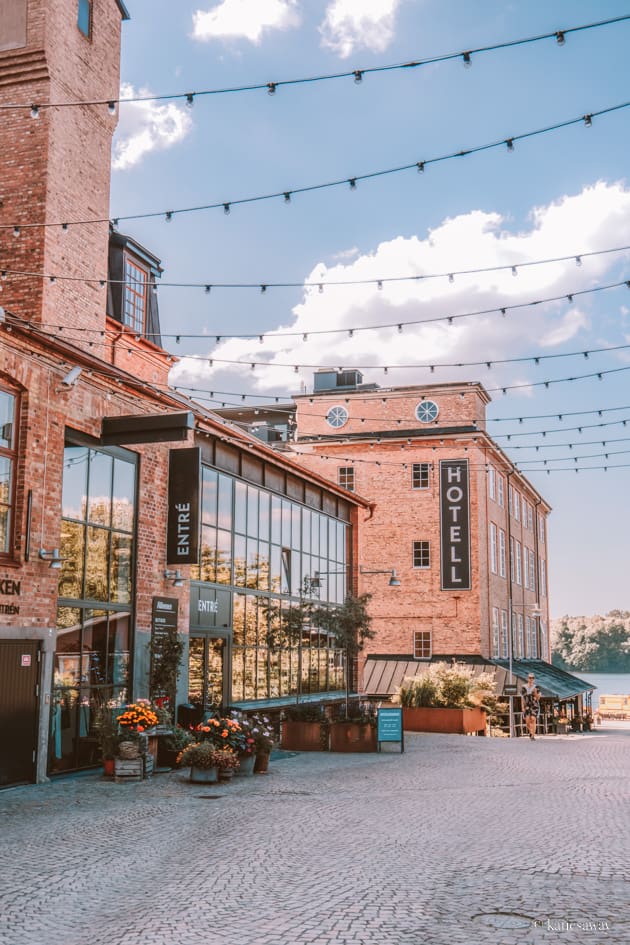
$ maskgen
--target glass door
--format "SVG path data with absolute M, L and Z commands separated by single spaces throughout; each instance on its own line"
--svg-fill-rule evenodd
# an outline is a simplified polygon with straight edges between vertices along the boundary
M 191 636 L 189 644 L 189 703 L 196 706 L 201 712 L 216 710 L 224 707 L 227 703 L 226 683 L 227 679 L 226 664 L 227 640 L 223 637 L 199 636 Z

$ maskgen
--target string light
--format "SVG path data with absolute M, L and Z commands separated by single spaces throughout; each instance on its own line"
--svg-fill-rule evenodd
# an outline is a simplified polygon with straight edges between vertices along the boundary
M 468 68 L 472 66 L 472 62 L 471 53 L 468 51 L 462 54 L 463 63 L 465 67 L 469 67 Z
M 36 119 L 40 118 L 40 113 L 39 106 L 36 104 L 32 104 L 30 110 L 30 114 L 31 118 Z
M 504 146 L 510 151 L 514 150 L 514 143 L 518 140 L 536 137 L 583 123 L 584 116 L 580 114 L 579 118 L 568 119 L 545 127 L 515 135 L 509 138 L 476 146 L 424 160 L 423 164 L 442 162 L 487 151 Z M 332 181 L 315 183 L 292 189 L 292 194 L 317 192 L 349 184 L 351 189 L 355 189 L 358 181 L 375 180 L 387 176 L 418 168 L 418 161 L 385 169 L 380 169 L 350 178 L 343 178 Z M 277 199 L 287 191 L 282 191 L 242 198 L 228 202 L 177 208 L 173 211 L 182 214 L 201 212 L 237 204 L 242 205 Z M 110 221 L 106 218 L 96 218 L 72 221 L 72 225 L 85 225 L 111 222 L 115 227 L 120 220 L 128 221 L 162 217 L 166 211 L 161 210 L 134 214 L 121 215 Z M 590 113 L 592 117 L 606 115 L 630 107 L 629 101 Z M 53 226 L 59 224 L 43 222 L 28 224 L 31 228 Z M 0 224 L 0 229 L 6 228 L 12 224 Z

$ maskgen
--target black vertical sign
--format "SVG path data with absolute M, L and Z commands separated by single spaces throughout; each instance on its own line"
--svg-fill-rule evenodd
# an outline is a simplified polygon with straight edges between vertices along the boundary
M 469 475 L 467 460 L 441 460 L 440 465 L 440 511 L 441 533 L 441 590 L 471 590 Z
M 197 564 L 199 559 L 200 497 L 200 448 L 184 448 L 170 451 L 169 464 L 167 537 L 167 565 Z

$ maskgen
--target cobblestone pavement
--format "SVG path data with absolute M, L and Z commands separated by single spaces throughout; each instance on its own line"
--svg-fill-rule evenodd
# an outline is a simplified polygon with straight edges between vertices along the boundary
M 364 755 L 301 754 L 272 761 L 269 775 L 241 778 L 229 785 L 190 785 L 183 772 L 171 772 L 137 784 L 118 785 L 93 775 L 0 791 L 0 945 L 503 945 L 558 942 L 630 944 L 630 823 L 630 730 L 607 725 L 593 734 L 512 740 L 439 735 L 409 735 L 405 752 Z

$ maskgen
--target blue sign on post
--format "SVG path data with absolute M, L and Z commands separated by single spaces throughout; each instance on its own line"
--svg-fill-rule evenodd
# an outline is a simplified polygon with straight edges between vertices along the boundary
M 400 743 L 402 753 L 404 749 L 403 717 L 402 708 L 395 707 L 379 708 L 377 710 L 377 736 L 378 750 L 381 751 L 381 742 L 395 742 Z

